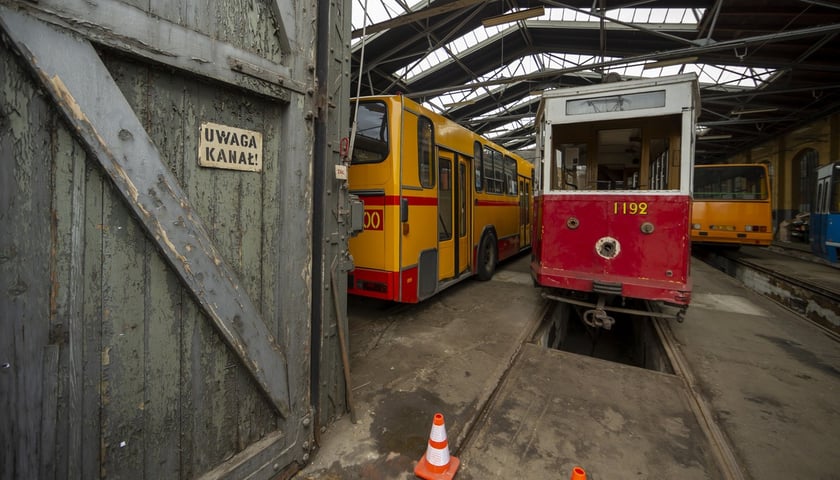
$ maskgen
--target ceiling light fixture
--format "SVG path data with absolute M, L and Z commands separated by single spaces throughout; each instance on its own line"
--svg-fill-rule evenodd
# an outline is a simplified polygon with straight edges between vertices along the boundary
M 482 25 L 485 27 L 490 27 L 526 19 L 538 17 L 544 15 L 545 11 L 543 6 L 533 8 L 491 17 L 482 20 Z
M 656 61 L 644 64 L 642 69 L 648 69 L 679 65 L 690 63 L 695 63 L 699 57 L 695 56 L 686 57 Z
M 710 135 L 696 137 L 700 140 L 720 140 L 731 139 L 733 135 L 729 134 L 723 134 L 719 135 Z
M 762 113 L 766 113 L 778 111 L 780 109 L 777 107 L 758 107 L 760 108 L 744 109 L 732 110 L 729 115 L 755 114 Z

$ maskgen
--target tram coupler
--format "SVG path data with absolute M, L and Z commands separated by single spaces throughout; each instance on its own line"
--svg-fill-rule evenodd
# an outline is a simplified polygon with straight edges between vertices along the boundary
M 604 308 L 605 302 L 604 296 L 600 295 L 595 308 L 593 309 L 586 310 L 583 315 L 583 320 L 585 324 L 593 328 L 603 328 L 609 331 L 615 323 L 615 319 L 611 316 L 607 314 Z

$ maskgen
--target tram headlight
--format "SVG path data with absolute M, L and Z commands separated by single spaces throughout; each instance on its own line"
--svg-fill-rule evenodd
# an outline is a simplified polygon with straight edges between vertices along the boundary
M 701 229 L 701 224 L 695 223 L 693 224 L 692 224 L 691 228 L 697 230 Z

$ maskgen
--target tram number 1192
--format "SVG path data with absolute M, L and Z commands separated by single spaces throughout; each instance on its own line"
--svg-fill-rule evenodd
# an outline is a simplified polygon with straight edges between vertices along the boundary
M 648 206 L 646 202 L 614 202 L 614 214 L 619 215 L 647 215 L 647 208 Z

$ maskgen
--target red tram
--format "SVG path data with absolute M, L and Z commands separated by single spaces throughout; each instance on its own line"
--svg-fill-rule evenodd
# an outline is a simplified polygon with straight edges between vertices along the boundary
M 648 311 L 623 307 L 628 299 L 663 302 L 680 308 L 679 313 L 671 316 L 681 320 L 691 298 L 690 263 L 690 235 L 691 193 L 696 119 L 700 109 L 696 75 L 690 74 L 560 89 L 544 92 L 537 115 L 538 181 L 535 203 L 531 272 L 535 283 L 549 290 L 543 294 L 549 298 L 590 308 L 584 314 L 584 321 L 591 326 L 609 328 L 614 322 L 608 311 L 650 315 Z

